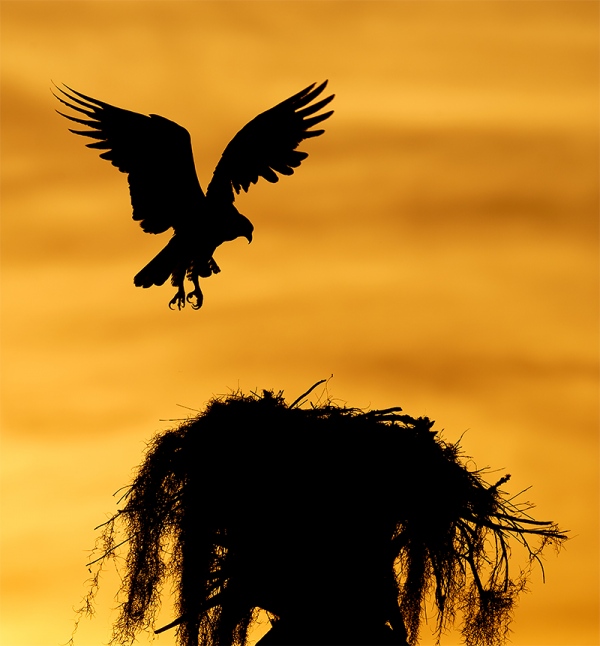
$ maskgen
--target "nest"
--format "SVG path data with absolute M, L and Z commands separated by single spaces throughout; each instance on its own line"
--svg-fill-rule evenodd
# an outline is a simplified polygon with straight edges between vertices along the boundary
M 534 564 L 541 565 L 540 552 L 550 543 L 557 546 L 566 538 L 554 523 L 535 520 L 529 515 L 532 505 L 511 500 L 500 488 L 510 475 L 491 485 L 484 481 L 482 472 L 465 467 L 458 444 L 445 443 L 432 428 L 432 420 L 403 415 L 400 408 L 366 411 L 331 404 L 302 407 L 299 400 L 288 406 L 281 393 L 264 391 L 260 394 L 236 394 L 213 400 L 200 415 L 154 437 L 136 477 L 120 500 L 123 506 L 103 527 L 91 590 L 84 609 L 91 609 L 102 565 L 122 545 L 128 545 L 120 594 L 121 604 L 111 644 L 131 644 L 140 631 L 153 629 L 164 584 L 169 581 L 175 590 L 177 619 L 157 632 L 176 626 L 180 646 L 244 646 L 257 609 L 267 610 L 273 623 L 293 616 L 297 622 L 300 600 L 309 620 L 311 605 L 320 610 L 331 604 L 338 616 L 355 617 L 357 635 L 360 616 L 370 613 L 409 644 L 417 644 L 426 599 L 431 598 L 436 606 L 438 636 L 460 616 L 466 646 L 504 644 L 513 608 Z M 523 546 L 529 566 L 515 574 L 508 570 L 512 544 Z M 355 598 L 362 600 L 357 608 L 348 607 Z

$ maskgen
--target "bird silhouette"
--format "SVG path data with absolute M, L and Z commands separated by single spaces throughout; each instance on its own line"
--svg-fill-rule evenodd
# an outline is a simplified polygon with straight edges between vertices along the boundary
M 316 87 L 314 83 L 251 120 L 234 137 L 225 148 L 204 195 L 195 170 L 190 134 L 185 128 L 157 114 L 146 115 L 119 108 L 76 91 L 65 85 L 53 94 L 61 103 L 88 118 L 57 112 L 68 119 L 90 129 L 84 130 L 69 129 L 72 133 L 95 139 L 86 147 L 103 150 L 100 157 L 109 161 L 122 172 L 127 174 L 134 220 L 139 221 L 144 232 L 158 234 L 172 228 L 174 233 L 168 243 L 134 278 L 134 285 L 145 288 L 162 285 L 169 278 L 177 290 L 168 307 L 181 309 L 188 301 L 195 310 L 202 306 L 203 298 L 198 277 L 206 278 L 221 271 L 214 259 L 215 249 L 224 242 L 243 237 L 252 242 L 253 225 L 234 205 L 235 195 L 245 191 L 261 177 L 275 184 L 281 175 L 291 175 L 309 154 L 296 150 L 303 140 L 321 135 L 325 130 L 310 128 L 330 117 L 333 111 L 316 114 L 333 99 L 334 94 L 313 103 L 327 85 L 327 80 Z M 183 284 L 187 276 L 195 288 L 186 295 Z

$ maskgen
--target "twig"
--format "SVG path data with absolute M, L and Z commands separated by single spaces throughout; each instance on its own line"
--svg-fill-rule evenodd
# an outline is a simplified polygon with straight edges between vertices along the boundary
M 113 552 L 125 543 L 129 542 L 130 538 L 127 538 L 116 545 L 105 551 L 102 555 L 86 564 L 86 568 L 93 564 L 106 558 L 109 554 Z
M 303 398 L 310 394 L 313 390 L 321 384 L 326 382 L 327 380 L 326 379 L 322 379 L 313 385 L 305 392 L 296 399 L 289 407 L 291 409 L 295 407 Z

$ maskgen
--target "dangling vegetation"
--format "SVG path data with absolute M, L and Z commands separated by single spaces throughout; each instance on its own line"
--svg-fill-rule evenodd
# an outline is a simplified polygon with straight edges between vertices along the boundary
M 550 544 L 557 547 L 567 538 L 554 523 L 536 520 L 530 514 L 532 506 L 509 497 L 501 488 L 511 476 L 506 475 L 493 484 L 486 483 L 483 471 L 468 470 L 458 444 L 443 442 L 429 419 L 409 417 L 398 408 L 364 411 L 332 404 L 304 406 L 299 400 L 288 406 L 281 393 L 265 391 L 248 395 L 238 393 L 213 400 L 200 415 L 154 437 L 134 480 L 121 498 L 122 508 L 104 525 L 92 567 L 97 568 L 82 613 L 91 611 L 102 565 L 124 545 L 127 549 L 120 593 L 120 613 L 113 630 L 112 645 L 132 644 L 138 632 L 154 628 L 163 588 L 168 582 L 176 592 L 176 619 L 157 632 L 176 626 L 180 646 L 244 646 L 258 609 L 265 609 L 274 620 L 285 615 L 285 590 L 298 586 L 299 562 L 311 573 L 311 585 L 318 589 L 322 563 L 311 568 L 319 553 L 312 544 L 332 546 L 331 551 L 366 559 L 355 546 L 366 544 L 363 536 L 353 544 L 353 534 L 362 532 L 378 546 L 385 571 L 390 573 L 388 623 L 395 628 L 393 616 L 401 616 L 409 644 L 417 644 L 426 600 L 432 599 L 437 611 L 438 636 L 460 618 L 466 646 L 495 646 L 505 642 L 512 611 L 534 565 L 541 566 L 540 553 Z M 521 545 L 529 565 L 515 574 L 510 566 L 512 548 Z M 350 581 L 354 563 L 345 557 Z M 277 590 L 269 589 L 269 581 L 278 580 Z

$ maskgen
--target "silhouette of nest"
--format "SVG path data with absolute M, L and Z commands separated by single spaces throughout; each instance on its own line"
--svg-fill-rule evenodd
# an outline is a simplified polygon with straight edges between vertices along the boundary
M 485 482 L 481 471 L 469 470 L 463 463 L 458 444 L 445 443 L 432 428 L 433 421 L 401 414 L 401 408 L 366 411 L 326 403 L 307 407 L 285 403 L 282 393 L 264 391 L 260 394 L 234 394 L 211 401 L 203 412 L 174 429 L 159 433 L 149 444 L 144 462 L 120 501 L 125 504 L 103 527 L 93 584 L 83 611 L 90 611 L 102 565 L 123 543 L 128 545 L 120 594 L 121 604 L 111 644 L 131 644 L 139 632 L 153 628 L 165 582 L 173 584 L 178 619 L 161 630 L 176 626 L 180 646 L 244 646 L 258 607 L 278 616 L 278 600 L 265 586 L 257 592 L 256 579 L 283 576 L 294 586 L 292 566 L 305 552 L 312 555 L 310 542 L 331 540 L 342 548 L 359 526 L 378 527 L 382 554 L 394 576 L 393 601 L 405 624 L 409 644 L 417 643 L 426 598 L 432 598 L 437 610 L 438 637 L 460 616 L 466 645 L 504 644 L 513 608 L 543 548 L 550 544 L 557 546 L 566 538 L 554 523 L 534 520 L 529 514 L 532 504 L 515 502 L 500 489 L 510 475 L 491 485 Z M 514 539 L 524 547 L 529 566 L 514 575 L 508 564 Z

